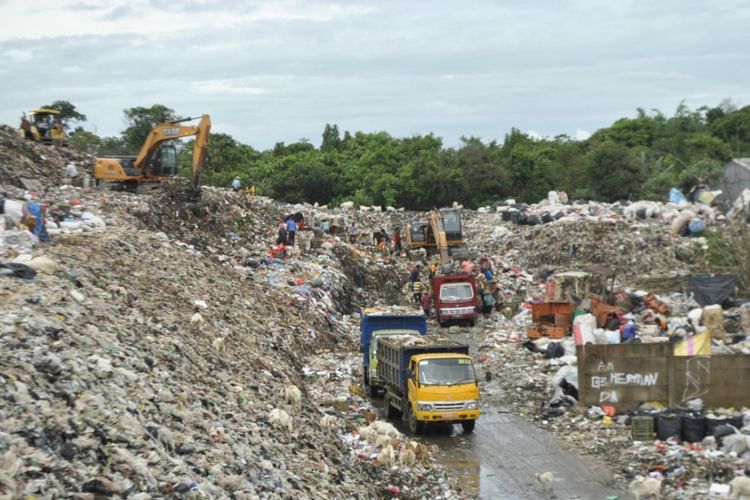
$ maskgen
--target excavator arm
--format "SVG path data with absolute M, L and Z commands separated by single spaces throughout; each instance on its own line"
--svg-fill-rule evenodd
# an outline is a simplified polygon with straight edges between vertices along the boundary
M 208 145 L 211 123 L 209 115 L 203 114 L 198 125 L 180 125 L 195 118 L 189 118 L 162 123 L 155 126 L 150 133 L 139 152 L 134 162 L 134 166 L 140 171 L 149 166 L 151 157 L 164 141 L 191 136 L 196 136 L 193 154 L 192 177 L 193 189 L 198 188 Z
M 445 230 L 443 226 L 443 221 L 441 213 L 437 210 L 434 210 L 429 214 L 428 218 L 435 240 L 437 248 L 439 253 L 441 266 L 449 263 L 449 256 L 448 245 Z
M 197 190 L 200 186 L 200 179 L 202 171 L 204 167 L 207 151 L 209 141 L 209 137 L 211 125 L 210 117 L 207 115 L 203 115 L 197 127 L 197 132 L 194 145 L 192 165 L 192 187 Z

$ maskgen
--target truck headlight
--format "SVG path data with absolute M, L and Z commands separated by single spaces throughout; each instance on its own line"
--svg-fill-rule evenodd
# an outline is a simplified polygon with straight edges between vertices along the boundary
M 417 410 L 422 411 L 432 411 L 433 407 L 432 403 L 426 402 L 419 402 L 418 400 L 417 405 Z
M 465 401 L 465 409 L 470 410 L 475 410 L 478 408 L 478 404 L 476 400 Z

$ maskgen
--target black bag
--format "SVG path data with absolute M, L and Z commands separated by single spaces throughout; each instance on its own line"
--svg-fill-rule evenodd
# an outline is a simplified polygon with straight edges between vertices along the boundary
M 565 352 L 563 345 L 559 342 L 551 342 L 547 347 L 544 356 L 545 359 L 549 359 L 558 358 L 564 356 Z
M 658 415 L 656 420 L 657 428 L 657 435 L 660 440 L 665 441 L 670 438 L 674 438 L 681 439 L 682 427 L 682 419 L 679 414 L 669 413 L 670 414 L 663 413 Z
M 706 417 L 702 415 L 685 414 L 682 418 L 682 437 L 684 441 L 691 443 L 701 442 L 706 437 Z
M 718 439 L 725 437 L 732 434 L 734 434 L 738 431 L 734 427 L 729 424 L 723 424 L 718 426 L 713 429 L 713 436 Z
M 537 215 L 532 215 L 527 216 L 527 224 L 530 225 L 539 225 L 542 223 L 540 219 Z
M 706 436 L 714 436 L 715 432 L 718 427 L 726 425 L 729 421 L 729 419 L 725 417 L 718 418 L 706 418 Z

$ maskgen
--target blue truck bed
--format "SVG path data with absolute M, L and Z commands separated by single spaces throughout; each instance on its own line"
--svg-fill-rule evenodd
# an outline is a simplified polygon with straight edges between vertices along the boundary
M 371 336 L 373 331 L 380 330 L 416 330 L 422 335 L 427 334 L 427 326 L 426 319 L 423 314 L 419 313 L 409 314 L 391 314 L 374 310 L 364 309 L 360 311 L 361 318 L 360 331 L 360 350 L 363 354 L 363 365 L 366 369 L 369 365 L 369 353 Z

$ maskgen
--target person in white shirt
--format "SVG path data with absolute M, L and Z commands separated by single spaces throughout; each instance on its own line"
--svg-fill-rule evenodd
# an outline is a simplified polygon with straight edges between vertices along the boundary
M 65 168 L 65 174 L 68 179 L 69 184 L 75 186 L 79 186 L 80 181 L 81 177 L 76 166 L 74 162 L 69 162 Z

